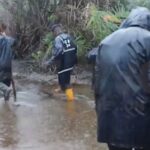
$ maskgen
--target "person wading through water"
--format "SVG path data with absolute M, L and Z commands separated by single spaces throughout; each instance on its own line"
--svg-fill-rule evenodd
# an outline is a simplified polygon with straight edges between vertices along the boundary
M 58 69 L 58 79 L 60 87 L 60 89 L 56 89 L 55 91 L 57 92 L 61 90 L 66 92 L 68 99 L 73 100 L 74 98 L 72 89 L 70 83 L 71 73 L 75 64 L 77 63 L 77 47 L 73 41 L 70 35 L 63 32 L 60 24 L 56 24 L 52 26 L 51 25 L 51 30 L 55 38 L 52 51 L 52 55 L 50 59 L 43 64 L 47 67 L 50 66 L 55 62 L 57 63 Z
M 5 31 L 7 27 L 4 23 L 1 23 L 0 26 L 0 95 L 3 96 L 4 96 L 5 101 L 8 101 L 9 99 L 10 94 L 11 90 L 11 88 L 9 87 L 11 83 L 11 66 L 12 54 L 11 47 L 12 43 L 12 39 L 7 37 Z
M 96 105 L 97 121 L 97 126 L 98 128 L 97 133 L 99 142 L 103 142 L 108 144 L 109 150 L 150 150 L 150 11 L 145 8 L 138 7 L 138 8 L 132 10 L 128 18 L 124 21 L 119 30 L 116 31 L 104 39 L 101 43 L 98 50 L 98 54 L 96 59 L 95 92 Z

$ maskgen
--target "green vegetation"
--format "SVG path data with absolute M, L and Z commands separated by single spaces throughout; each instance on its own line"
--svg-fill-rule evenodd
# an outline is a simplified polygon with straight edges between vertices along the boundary
M 150 0 L 106 0 L 108 1 L 100 0 L 92 0 L 92 4 L 90 0 L 75 0 L 77 1 L 69 0 L 36 0 L 26 0 L 22 1 L 18 0 L 12 0 L 13 2 L 11 3 L 7 0 L 0 3 L 6 10 L 10 10 L 14 23 L 15 27 L 14 28 L 17 34 L 18 44 L 16 49 L 16 53 L 17 57 L 23 57 L 30 56 L 37 61 L 41 61 L 45 56 L 51 54 L 52 44 L 53 38 L 48 28 L 49 23 L 57 22 L 62 23 L 66 30 L 68 32 L 73 35 L 78 46 L 78 56 L 82 61 L 85 57 L 87 51 L 93 47 L 95 47 L 108 35 L 114 31 L 117 30 L 122 20 L 128 16 L 129 12 L 133 7 L 140 6 L 145 6 L 150 8 Z
M 87 52 L 87 50 L 91 49 L 93 47 L 97 47 L 101 40 L 114 31 L 117 30 L 120 24 L 122 19 L 125 19 L 128 14 L 128 10 L 127 12 L 123 7 L 116 8 L 110 11 L 103 11 L 98 9 L 94 4 L 90 4 L 86 10 L 86 11 L 81 12 L 82 15 L 80 16 L 85 19 L 83 19 L 77 18 L 80 20 L 80 24 L 74 25 L 73 28 L 69 28 L 69 30 L 72 34 L 72 31 L 75 38 L 75 41 L 78 46 L 78 55 L 80 60 L 82 60 L 84 59 Z M 45 45 L 47 45 L 47 53 L 51 52 L 50 51 L 51 45 L 52 43 L 48 40 L 50 40 L 53 38 L 49 38 L 46 34 L 46 37 L 44 41 Z
M 32 53 L 32 58 L 33 58 L 37 61 L 42 61 L 44 58 L 45 57 L 51 54 L 52 46 L 53 38 L 51 33 L 47 33 L 44 37 L 41 42 L 42 46 L 40 50 L 39 48 L 38 51 Z

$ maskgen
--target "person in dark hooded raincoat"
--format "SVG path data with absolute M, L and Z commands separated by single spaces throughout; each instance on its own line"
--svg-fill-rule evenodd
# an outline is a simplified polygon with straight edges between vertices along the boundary
M 11 87 L 10 87 L 12 80 L 12 47 L 14 43 L 14 39 L 10 37 L 5 34 L 6 26 L 6 25 L 2 23 L 0 26 L 0 95 L 3 96 L 4 96 L 5 101 L 9 100 L 10 93 L 11 91 Z
M 100 45 L 98 50 L 98 54 L 96 60 L 95 90 L 96 108 L 98 128 L 98 141 L 101 142 L 107 143 L 110 150 L 129 150 L 134 149 L 139 150 L 141 149 L 146 150 L 150 150 L 150 63 L 150 11 L 145 8 L 137 8 L 132 10 L 128 18 L 124 22 L 121 26 L 121 28 L 110 35 L 103 40 Z
M 72 38 L 69 34 L 63 32 L 61 24 L 55 24 L 51 26 L 51 30 L 55 38 L 52 51 L 52 55 L 50 59 L 47 61 L 46 61 L 44 65 L 47 66 L 47 67 L 56 62 L 58 65 L 57 64 L 58 75 L 58 79 L 60 87 L 60 89 L 58 89 L 59 92 L 61 88 L 62 91 L 65 91 L 69 86 L 70 88 L 70 79 L 71 73 L 75 64 L 77 63 L 77 47 Z

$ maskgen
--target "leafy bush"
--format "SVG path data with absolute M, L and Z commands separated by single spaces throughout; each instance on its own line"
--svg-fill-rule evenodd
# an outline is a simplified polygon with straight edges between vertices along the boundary
M 76 40 L 75 40 L 78 47 L 78 54 L 79 60 L 85 59 L 84 58 L 87 51 L 90 47 L 90 42 L 88 42 L 86 38 L 80 33 L 81 34 L 77 36 Z
M 42 44 L 41 50 L 40 48 L 37 52 L 33 52 L 32 54 L 32 58 L 33 58 L 37 61 L 41 61 L 50 55 L 51 55 L 52 46 L 53 40 L 52 34 L 51 33 L 47 33 L 44 37 L 42 41 L 41 40 Z
M 14 29 L 16 34 L 15 36 L 17 40 L 17 46 L 15 54 L 19 57 L 24 57 L 31 54 L 41 48 L 43 34 L 44 36 L 47 31 L 48 31 L 49 17 L 51 21 L 52 20 L 52 16 L 51 16 L 55 10 L 57 4 L 57 0 L 26 0 L 22 1 L 18 0 L 14 0 L 10 1 L 11 0 L 7 0 L 3 1 L 0 1 L 0 4 L 6 9 L 4 10 L 8 10 L 12 16 L 13 22 L 15 25 L 15 29 Z
M 96 41 L 97 44 L 104 38 L 111 33 L 117 29 L 118 29 L 118 25 L 116 24 L 120 24 L 120 20 L 113 14 L 111 12 L 99 11 L 95 6 L 91 6 L 90 10 L 91 12 L 91 14 L 88 21 L 87 20 L 86 29 L 90 31 L 91 31 L 93 36 L 93 40 Z
M 80 56 L 78 57 L 83 59 L 88 50 L 92 48 L 93 47 L 97 47 L 101 40 L 102 40 L 108 35 L 117 30 L 120 25 L 120 24 L 124 18 L 125 19 L 128 16 L 129 12 L 122 6 L 118 6 L 111 11 L 104 11 L 98 10 L 98 9 L 95 5 L 91 4 L 93 5 L 88 6 L 88 11 L 87 9 L 88 15 L 85 12 L 86 16 L 83 22 L 82 21 L 82 25 L 79 29 L 78 27 L 78 31 L 80 31 L 80 34 L 77 34 L 77 43 L 79 48 L 79 52 L 78 55 Z
M 112 11 L 115 16 L 121 20 L 119 21 L 121 21 L 126 18 L 129 14 L 129 11 L 123 6 L 119 6 L 118 8 L 118 6 Z
M 122 20 L 123 19 L 127 17 L 128 13 L 125 8 L 121 5 L 117 5 L 115 8 L 110 11 L 102 11 L 97 8 L 94 4 L 90 4 L 84 9 L 78 9 L 72 9 L 72 13 L 68 15 L 70 20 L 71 21 L 67 21 L 68 17 L 66 15 L 62 15 L 61 18 L 63 21 L 64 25 L 67 29 L 67 31 L 72 33 L 75 37 L 75 41 L 78 46 L 78 54 L 79 60 L 84 60 L 87 50 L 91 49 L 93 47 L 97 47 L 100 42 L 103 39 L 114 31 L 117 30 Z M 47 33 L 44 37 L 42 41 L 43 47 L 41 50 L 43 52 L 40 52 L 34 53 L 33 57 L 36 59 L 41 59 L 46 56 L 48 56 L 51 54 L 52 44 L 53 39 L 51 34 Z M 54 21 L 58 19 L 57 13 L 55 14 L 49 16 L 51 17 L 48 17 L 50 21 Z M 74 23 L 74 19 L 77 18 L 78 22 L 77 21 L 75 25 Z M 62 13 L 67 14 L 68 10 L 70 10 L 71 9 L 65 9 L 66 13 Z M 79 17 L 75 17 L 76 12 L 78 12 L 77 16 L 79 16 Z M 74 13 L 74 18 L 73 16 L 71 17 L 70 15 Z M 79 14 L 79 10 L 80 10 L 80 16 Z M 62 11 L 62 7 L 60 10 Z M 56 10 L 59 11 L 59 9 Z
M 16 28 L 15 31 L 18 42 L 17 49 L 16 53 L 18 57 L 24 57 L 30 55 L 36 60 L 40 60 L 47 55 L 51 54 L 52 42 L 52 36 L 49 32 L 47 27 L 48 27 L 49 22 L 55 22 L 56 20 L 63 24 L 67 29 L 67 31 L 72 33 L 76 37 L 75 40 L 78 46 L 78 55 L 80 59 L 83 59 L 88 50 L 98 45 L 101 40 L 111 33 L 117 29 L 122 19 L 126 18 L 128 13 L 126 10 L 126 5 L 128 5 L 129 0 L 106 0 L 108 1 L 100 0 L 60 0 L 26 0 L 22 1 L 18 0 L 6 0 L 1 4 L 5 5 L 5 10 L 9 10 L 13 17 L 13 21 Z M 143 5 L 148 5 L 148 0 L 140 0 L 143 1 Z M 137 1 L 139 0 L 132 0 Z

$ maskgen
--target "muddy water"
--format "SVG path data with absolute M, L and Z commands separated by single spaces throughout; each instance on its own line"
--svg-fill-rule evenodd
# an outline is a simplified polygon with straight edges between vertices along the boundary
M 76 100 L 73 102 L 67 102 L 64 93 L 54 93 L 55 86 L 51 86 L 34 82 L 28 81 L 25 79 L 18 79 L 17 81 L 18 99 L 16 103 L 13 102 L 13 98 L 12 97 L 8 103 L 4 103 L 3 99 L 1 97 L 0 104 L 0 150 L 107 150 L 106 146 L 102 144 L 98 144 L 96 140 L 96 117 L 94 107 L 94 103 L 93 99 L 92 92 L 88 86 L 84 86 L 74 85 L 74 89 L 76 94 Z

